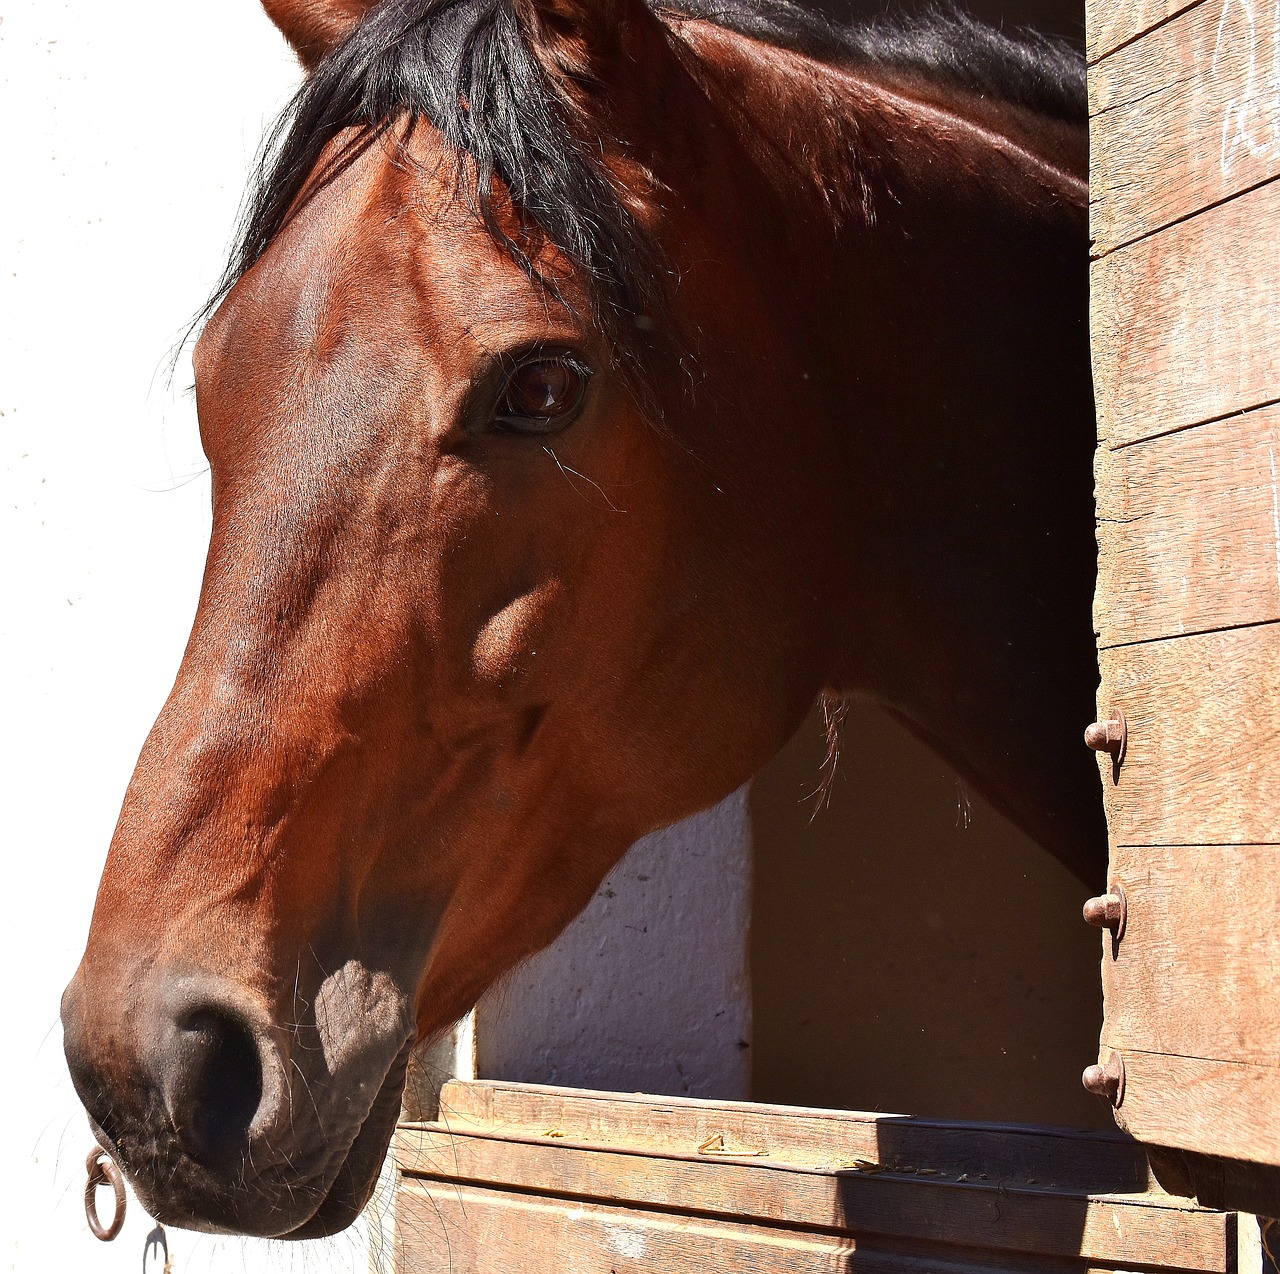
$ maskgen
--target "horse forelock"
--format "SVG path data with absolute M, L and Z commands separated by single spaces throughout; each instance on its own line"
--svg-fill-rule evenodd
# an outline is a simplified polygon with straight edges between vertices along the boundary
M 372 142 L 387 145 L 394 163 L 416 164 L 410 142 L 420 121 L 434 128 L 455 168 L 455 196 L 467 202 L 495 241 L 530 278 L 567 304 L 555 280 L 539 271 L 540 244 L 549 239 L 576 272 L 591 308 L 590 319 L 605 335 L 621 371 L 641 397 L 647 397 L 641 374 L 664 334 L 668 334 L 666 274 L 659 247 L 615 189 L 616 180 L 566 121 L 569 104 L 534 52 L 509 0 L 385 0 L 315 68 L 272 130 L 248 192 L 235 248 L 209 311 L 255 263 L 304 202 Z M 331 144 L 344 132 L 350 138 L 336 149 Z

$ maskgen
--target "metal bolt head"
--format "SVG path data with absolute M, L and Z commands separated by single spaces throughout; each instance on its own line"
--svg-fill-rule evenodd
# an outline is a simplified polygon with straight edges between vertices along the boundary
M 1083 917 L 1086 922 L 1097 927 L 1110 929 L 1117 942 L 1123 936 L 1127 921 L 1127 899 L 1122 885 L 1117 882 L 1111 885 L 1106 894 L 1088 899 L 1083 906 Z
M 1084 732 L 1084 740 L 1089 747 L 1097 751 L 1109 752 L 1117 766 L 1123 761 L 1127 746 L 1127 722 L 1122 711 L 1114 708 L 1110 717 L 1090 724 Z
M 1125 1075 L 1123 1059 L 1119 1052 L 1113 1050 L 1105 1065 L 1092 1065 L 1086 1068 L 1082 1075 L 1082 1083 L 1085 1089 L 1095 1095 L 1108 1100 L 1113 1107 L 1119 1107 L 1124 1099 Z

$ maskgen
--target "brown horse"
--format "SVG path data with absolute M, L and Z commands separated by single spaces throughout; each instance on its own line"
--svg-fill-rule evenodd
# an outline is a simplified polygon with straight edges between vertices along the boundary
M 1081 62 L 1069 52 L 951 18 L 898 27 L 835 28 L 774 0 L 677 10 L 613 0 L 265 0 L 310 71 L 252 194 L 242 245 L 195 352 L 199 415 L 213 476 L 214 526 L 199 611 L 175 687 L 143 751 L 110 850 L 84 959 L 63 1000 L 67 1060 L 98 1132 L 158 1218 L 184 1226 L 305 1237 L 345 1227 L 367 1199 L 394 1122 L 410 1045 L 457 1019 L 497 977 L 557 935 L 637 836 L 717 800 L 753 774 L 787 739 L 817 696 L 874 695 L 1078 873 L 1098 870 L 1105 852 L 1095 768 L 1078 741 L 1096 683 L 1088 600 L 1092 584 L 1091 395 L 1086 336 L 1086 159 Z

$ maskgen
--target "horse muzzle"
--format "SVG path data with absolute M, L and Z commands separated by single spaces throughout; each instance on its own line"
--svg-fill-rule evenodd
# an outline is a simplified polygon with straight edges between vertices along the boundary
M 390 976 L 352 960 L 322 980 L 309 1002 L 296 993 L 284 1014 L 228 979 L 192 970 L 153 971 L 132 979 L 113 979 L 112 994 L 101 993 L 81 968 L 63 996 L 62 1012 L 67 1063 L 96 1135 L 127 1173 L 143 1205 L 160 1221 L 188 1228 L 278 1237 L 313 1237 L 345 1228 L 368 1202 L 395 1122 L 414 1030 L 411 1005 Z

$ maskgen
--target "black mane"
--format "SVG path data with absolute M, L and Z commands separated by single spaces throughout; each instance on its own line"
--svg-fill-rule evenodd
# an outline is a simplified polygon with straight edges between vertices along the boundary
M 440 131 L 458 163 L 459 196 L 470 199 L 493 238 L 536 279 L 530 248 L 543 235 L 559 246 L 586 280 L 596 321 L 632 383 L 669 326 L 664 319 L 667 289 L 660 251 L 618 197 L 589 148 L 567 128 L 562 101 L 529 48 L 510 0 L 384 0 L 313 71 L 272 130 L 249 190 L 237 243 L 209 311 L 257 260 L 284 225 L 330 141 L 349 127 L 358 130 L 329 171 L 340 169 L 371 143 L 386 139 L 401 152 L 416 119 L 426 119 Z M 955 86 L 1057 118 L 1085 122 L 1084 58 L 1064 42 L 1030 33 L 1010 36 L 953 11 L 841 25 L 785 0 L 647 0 L 659 15 L 704 18 L 746 35 L 834 64 L 882 67 L 902 77 Z M 493 213 L 496 183 L 507 186 L 523 224 L 511 237 Z
M 1050 117 L 1083 124 L 1088 118 L 1083 54 L 1064 41 L 1023 28 L 1014 35 L 988 26 L 951 7 L 843 24 L 787 0 L 674 0 L 654 8 L 711 21 L 731 30 L 832 64 L 879 67 L 915 79 L 965 90 L 1030 109 Z

